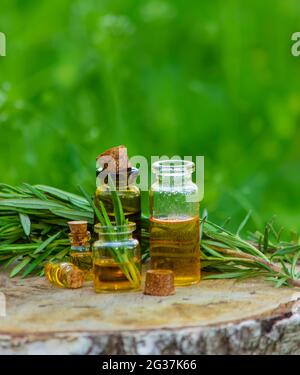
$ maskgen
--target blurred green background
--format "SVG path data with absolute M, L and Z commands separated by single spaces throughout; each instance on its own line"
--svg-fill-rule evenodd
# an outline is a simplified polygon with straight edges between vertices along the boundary
M 221 222 L 228 216 L 232 217 L 232 226 L 236 226 L 249 209 L 253 210 L 252 226 L 261 226 L 275 214 L 279 223 L 291 228 L 300 229 L 300 125 L 300 59 L 291 55 L 291 34 L 299 30 L 300 2 L 296 0 L 212 0 L 198 1 L 168 0 L 161 1 L 107 0 L 0 0 L 0 30 L 7 35 L 7 56 L 0 59 L 0 181 L 16 185 L 22 182 L 49 184 L 76 192 L 78 182 L 92 191 L 94 184 L 95 156 L 102 151 L 117 144 L 126 144 L 131 155 L 205 155 L 205 199 L 203 203 L 212 218 Z

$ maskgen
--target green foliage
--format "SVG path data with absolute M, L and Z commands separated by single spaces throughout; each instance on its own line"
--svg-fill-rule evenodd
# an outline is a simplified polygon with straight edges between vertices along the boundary
M 23 270 L 22 276 L 25 277 L 30 274 L 42 274 L 42 267 L 44 262 L 56 259 L 62 259 L 67 255 L 70 245 L 68 238 L 67 219 L 76 220 L 87 220 L 91 225 L 93 222 L 93 211 L 87 200 L 80 196 L 47 186 L 33 185 L 25 184 L 20 187 L 14 187 L 4 184 L 0 184 L 0 265 L 4 268 L 13 267 L 10 273 L 11 278 L 17 275 Z
M 290 56 L 291 34 L 299 29 L 299 0 L 234 0 L 230 1 L 130 0 L 44 0 L 1 0 L 0 29 L 7 35 L 7 56 L 0 59 L 0 180 L 15 185 L 27 181 L 32 184 L 40 183 L 58 186 L 68 190 L 80 184 L 92 190 L 94 184 L 95 156 L 104 149 L 119 144 L 126 144 L 131 155 L 205 155 L 206 166 L 205 206 L 209 208 L 211 219 L 222 223 L 229 214 L 232 218 L 230 227 L 234 229 L 249 210 L 254 211 L 249 224 L 258 228 L 275 213 L 283 225 L 300 230 L 299 212 L 300 206 L 299 194 L 300 128 L 299 59 Z M 58 208 L 56 214 L 65 213 Z
M 21 187 L 15 187 L 4 184 L 0 186 L 0 252 L 0 265 L 4 268 L 13 267 L 10 273 L 11 278 L 23 271 L 22 276 L 25 277 L 33 273 L 43 274 L 42 267 L 44 263 L 57 259 L 63 259 L 69 251 L 69 241 L 67 237 L 67 224 L 64 218 L 70 210 L 74 215 L 92 224 L 94 204 L 88 193 L 81 187 L 81 191 L 86 198 L 47 186 L 32 186 L 25 184 Z M 241 223 L 237 233 L 232 233 L 224 227 L 207 220 L 207 212 L 201 222 L 201 246 L 202 268 L 211 273 L 205 278 L 232 278 L 241 279 L 249 277 L 263 276 L 268 280 L 274 282 L 276 287 L 287 285 L 300 286 L 300 273 L 297 268 L 298 261 L 300 256 L 300 237 L 295 237 L 288 242 L 281 240 L 282 230 L 277 231 L 273 222 L 267 223 L 263 234 L 258 231 L 249 234 L 250 240 L 243 239 L 239 233 L 251 215 L 249 213 Z M 119 264 L 127 278 L 135 286 L 139 285 L 140 275 L 139 271 L 133 262 L 127 249 L 119 247 L 119 251 L 112 250 L 112 255 Z M 144 216 L 141 221 L 142 229 L 142 236 L 143 262 L 149 258 L 149 220 Z M 119 197 L 115 192 L 113 183 L 110 179 L 110 184 L 116 217 L 121 226 L 127 223 Z M 101 213 L 98 209 L 100 224 L 112 228 L 112 224 L 106 211 L 104 205 L 100 205 Z M 52 208 L 58 205 L 63 208 L 59 210 Z

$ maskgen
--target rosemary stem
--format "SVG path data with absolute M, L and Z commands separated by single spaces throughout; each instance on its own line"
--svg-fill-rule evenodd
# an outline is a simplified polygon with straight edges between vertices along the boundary
M 279 266 L 271 262 L 261 258 L 239 251 L 231 249 L 214 246 L 210 245 L 213 249 L 230 256 L 232 257 L 236 257 L 251 260 L 254 262 L 263 264 L 272 269 L 275 273 L 282 274 L 282 268 Z M 300 287 L 300 280 L 295 280 L 292 278 L 288 278 L 287 281 L 290 285 Z

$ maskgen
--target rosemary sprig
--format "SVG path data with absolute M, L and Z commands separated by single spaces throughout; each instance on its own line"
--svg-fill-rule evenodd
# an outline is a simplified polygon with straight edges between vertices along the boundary
M 68 252 L 69 243 L 68 236 L 67 219 L 84 220 L 93 225 L 94 213 L 93 203 L 89 196 L 73 194 L 53 187 L 42 185 L 33 186 L 26 184 L 19 186 L 11 186 L 0 182 L 0 265 L 2 269 L 10 268 L 11 277 L 21 274 L 23 277 L 30 274 L 43 274 L 43 262 L 64 258 Z M 227 230 L 224 225 L 220 226 L 207 220 L 205 214 L 201 224 L 201 248 L 202 266 L 205 271 L 210 271 L 206 278 L 229 278 L 242 279 L 246 277 L 253 277 L 262 276 L 267 280 L 271 281 L 278 287 L 282 285 L 290 285 L 299 286 L 300 273 L 297 268 L 300 257 L 300 238 L 294 234 L 291 240 L 283 239 L 285 232 L 282 228 L 276 229 L 273 221 L 267 223 L 263 231 L 256 231 L 250 234 L 247 240 L 243 238 L 241 234 L 248 220 L 243 221 L 236 234 Z M 147 249 L 149 241 L 149 218 L 142 217 L 142 249 Z M 101 207 L 98 218 L 101 224 L 107 225 L 107 219 Z M 142 256 L 143 262 L 149 258 L 149 252 L 144 250 Z
M 221 278 L 233 278 L 240 279 L 248 277 L 263 276 L 268 280 L 274 282 L 276 287 L 284 285 L 300 286 L 300 272 L 295 271 L 300 255 L 300 244 L 291 245 L 291 242 L 287 247 L 287 242 L 280 242 L 273 227 L 273 232 L 277 237 L 277 243 L 271 242 L 270 235 L 270 225 L 268 222 L 263 235 L 258 232 L 251 236 L 252 241 L 245 241 L 239 236 L 240 230 L 236 234 L 232 234 L 221 227 L 204 219 L 202 225 L 204 226 L 201 247 L 202 265 L 205 270 L 214 273 L 204 277 L 208 279 Z M 253 241 L 254 237 L 260 241 Z
M 68 236 L 67 219 L 76 220 L 86 220 L 92 224 L 93 222 L 93 211 L 86 199 L 84 197 L 51 187 L 42 185 L 33 186 L 26 184 L 16 187 L 5 184 L 0 184 L 0 266 L 4 269 L 10 267 L 11 268 L 10 276 L 13 277 L 20 274 L 24 277 L 30 274 L 43 274 L 43 263 L 46 261 L 64 258 L 68 252 L 69 243 Z

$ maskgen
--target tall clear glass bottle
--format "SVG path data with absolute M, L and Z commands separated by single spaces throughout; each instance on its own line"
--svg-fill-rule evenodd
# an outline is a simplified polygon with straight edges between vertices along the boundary
M 194 163 L 189 161 L 179 160 L 167 160 L 153 163 L 152 168 L 157 180 L 152 185 L 150 191 L 150 247 L 151 269 L 169 269 L 174 272 L 175 280 L 175 286 L 197 284 L 200 280 L 200 250 L 199 239 L 200 235 L 199 218 L 199 211 L 200 207 L 198 186 L 192 182 L 192 174 L 194 170 Z

